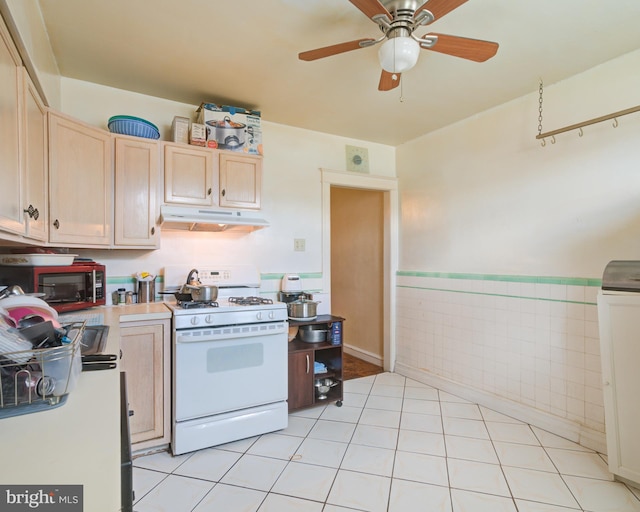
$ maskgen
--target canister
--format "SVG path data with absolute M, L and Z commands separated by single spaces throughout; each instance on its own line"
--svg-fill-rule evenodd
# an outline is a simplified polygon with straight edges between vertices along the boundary
M 149 303 L 155 301 L 155 280 L 148 281 L 138 281 L 138 291 L 137 295 L 139 303 Z
M 332 345 L 340 345 L 342 342 L 342 321 L 332 322 L 331 329 L 331 341 Z

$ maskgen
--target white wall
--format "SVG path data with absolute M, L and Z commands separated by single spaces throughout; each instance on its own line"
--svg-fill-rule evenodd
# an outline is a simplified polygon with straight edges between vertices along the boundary
M 518 99 L 398 147 L 397 164 L 401 203 L 400 267 L 397 290 L 397 371 L 421 379 L 595 447 L 604 450 L 604 423 L 596 297 L 604 267 L 611 259 L 640 259 L 640 147 L 637 143 L 640 113 L 621 117 L 617 129 L 609 122 L 586 127 L 581 138 L 577 131 L 556 136 L 555 145 L 549 139 L 543 148 L 537 139 L 538 93 Z M 640 104 L 640 51 L 636 51 L 562 82 L 544 88 L 543 133 Z
M 371 175 L 395 176 L 395 149 L 391 147 L 273 123 L 263 119 L 263 141 L 265 154 L 263 164 L 262 215 L 271 223 L 269 227 L 247 235 L 208 233 L 162 232 L 162 249 L 154 251 L 81 251 L 108 265 L 108 274 L 111 278 L 129 276 L 138 271 L 161 273 L 164 265 L 192 262 L 196 264 L 211 261 L 256 263 L 263 274 L 293 272 L 305 274 L 322 272 L 322 213 L 320 168 L 342 170 L 346 168 L 345 144 L 368 147 Z M 68 114 L 96 126 L 106 128 L 109 117 L 120 114 L 142 117 L 157 125 L 161 132 L 161 139 L 168 140 L 172 119 L 176 115 L 194 118 L 197 106 L 178 103 L 71 79 L 62 78 L 62 110 Z M 306 252 L 293 252 L 294 238 L 305 238 Z M 304 284 L 307 289 L 321 288 L 321 278 Z

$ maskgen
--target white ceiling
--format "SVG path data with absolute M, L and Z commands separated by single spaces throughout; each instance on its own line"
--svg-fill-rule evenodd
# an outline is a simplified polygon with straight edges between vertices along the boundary
M 260 110 L 265 120 L 394 146 L 517 97 L 537 91 L 540 77 L 546 86 L 640 47 L 640 0 L 471 0 L 417 33 L 437 32 L 498 42 L 500 47 L 496 56 L 483 64 L 423 50 L 416 68 L 402 75 L 402 86 L 388 92 L 377 91 L 380 69 L 377 59 L 378 47 L 361 49 L 311 62 L 300 61 L 296 56 L 302 51 L 367 37 L 376 38 L 381 34 L 377 26 L 347 0 L 38 0 L 60 71 L 64 76 L 195 105 L 205 101 Z

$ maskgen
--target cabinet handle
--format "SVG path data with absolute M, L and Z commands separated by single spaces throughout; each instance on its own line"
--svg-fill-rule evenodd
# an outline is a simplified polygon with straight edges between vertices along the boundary
M 38 211 L 30 204 L 28 208 L 23 210 L 23 212 L 28 214 L 30 218 L 34 218 L 34 215 L 36 215 L 35 219 L 37 220 L 37 219 L 39 215 Z
M 308 353 L 306 356 L 306 372 L 308 375 L 310 368 L 310 359 Z
M 224 188 L 221 192 L 221 195 L 224 197 L 226 195 L 226 191 Z
M 206 194 L 210 196 L 212 193 L 212 188 L 209 188 L 207 192 L 208 193 Z
M 129 409 L 128 414 L 129 417 L 134 416 L 135 413 L 134 410 L 130 410 Z
M 59 229 L 60 224 L 58 219 L 57 219 L 53 222 L 53 226 L 57 229 Z
M 151 230 L 151 235 L 155 235 L 155 227 L 152 227 Z
M 34 211 L 33 215 L 33 219 L 36 220 L 38 220 L 39 216 L 39 212 L 37 208 Z

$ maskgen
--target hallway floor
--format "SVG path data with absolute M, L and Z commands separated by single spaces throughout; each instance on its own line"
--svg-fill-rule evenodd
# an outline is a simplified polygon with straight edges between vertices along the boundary
M 386 373 L 345 381 L 344 407 L 329 404 L 290 415 L 288 429 L 176 457 L 161 453 L 137 458 L 134 462 L 135 511 L 200 512 L 286 512 L 409 511 L 448 512 L 640 512 L 640 492 L 612 480 L 604 456 L 548 432 L 396 374 Z

